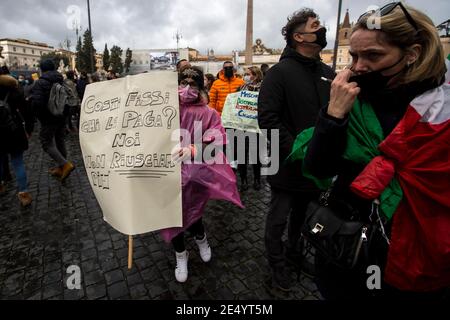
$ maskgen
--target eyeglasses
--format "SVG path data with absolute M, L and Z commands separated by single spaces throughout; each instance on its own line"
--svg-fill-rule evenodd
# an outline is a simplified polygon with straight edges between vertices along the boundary
M 358 21 L 362 20 L 361 19 L 374 14 L 374 13 L 379 12 L 379 16 L 382 17 L 387 15 L 390 13 L 398 6 L 401 8 L 404 14 L 408 21 L 414 28 L 417 32 L 419 30 L 417 24 L 404 6 L 401 2 L 393 2 L 395 3 L 390 3 L 377 10 L 372 10 L 368 12 L 365 13 L 359 17 Z

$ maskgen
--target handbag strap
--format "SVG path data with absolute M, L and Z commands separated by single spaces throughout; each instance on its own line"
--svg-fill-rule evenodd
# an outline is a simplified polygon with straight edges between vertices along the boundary
M 373 219 L 373 214 L 377 215 L 376 216 L 376 219 L 380 226 L 380 229 L 382 233 L 382 237 L 386 240 L 387 244 L 390 245 L 390 240 L 386 234 L 383 222 L 380 215 L 379 211 L 380 201 L 377 199 L 375 199 L 372 203 L 372 208 L 371 213 L 369 217 L 369 219 L 372 223 Z
M 338 175 L 337 175 L 332 178 L 332 181 L 330 185 L 326 191 L 322 193 L 319 199 L 319 201 L 320 205 L 327 206 L 328 206 L 328 201 L 331 194 L 334 188 L 336 180 L 338 179 Z
M 372 223 L 373 219 L 373 216 L 375 213 L 376 217 L 376 222 L 379 223 L 381 232 L 382 232 L 382 236 L 386 241 L 389 246 L 390 244 L 390 240 L 386 234 L 384 226 L 383 221 L 381 218 L 379 211 L 380 201 L 376 198 L 372 203 L 372 208 L 371 213 L 369 217 L 369 219 Z M 330 185 L 326 191 L 322 193 L 319 199 L 319 204 L 323 206 L 328 206 L 328 201 L 335 186 L 336 182 L 338 178 L 338 174 L 332 178 L 332 181 Z

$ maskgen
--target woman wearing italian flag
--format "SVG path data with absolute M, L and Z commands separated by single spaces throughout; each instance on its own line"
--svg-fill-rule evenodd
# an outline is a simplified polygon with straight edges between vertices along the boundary
M 373 210 L 373 201 L 380 203 L 379 214 L 383 223 L 383 236 L 377 245 L 369 252 L 371 260 L 380 268 L 382 277 L 381 290 L 370 290 L 368 284 L 367 264 L 358 266 L 350 270 L 341 270 L 318 254 L 316 258 L 317 284 L 323 296 L 329 299 L 359 299 L 373 296 L 392 299 L 442 299 L 450 285 L 450 79 L 438 33 L 432 21 L 422 12 L 398 2 L 389 4 L 376 11 L 363 14 L 354 27 L 350 42 L 350 53 L 353 58 L 352 67 L 341 72 L 332 83 L 330 104 L 320 112 L 316 127 L 302 133 L 297 138 L 291 158 L 304 158 L 304 173 L 315 180 L 336 177 L 333 192 L 339 198 L 357 208 L 363 220 L 368 220 Z

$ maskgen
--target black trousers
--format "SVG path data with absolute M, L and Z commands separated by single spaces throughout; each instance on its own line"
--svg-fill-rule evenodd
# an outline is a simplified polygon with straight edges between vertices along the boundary
M 58 124 L 42 125 L 40 133 L 40 141 L 43 149 L 59 166 L 63 166 L 67 161 L 67 152 L 65 144 L 65 138 L 66 134 L 65 129 L 65 121 Z
M 200 239 L 204 237 L 205 231 L 202 219 L 199 219 L 199 220 L 190 226 L 187 230 L 198 239 Z M 180 253 L 185 251 L 185 232 L 182 232 L 172 239 L 172 244 L 176 252 Z
M 250 139 L 247 137 L 245 140 L 245 163 L 238 163 L 238 171 L 240 175 L 242 181 L 247 181 L 247 165 L 250 161 L 250 158 L 256 159 L 256 163 L 252 163 L 254 178 L 255 181 L 260 181 L 261 175 L 261 164 L 259 150 L 260 152 L 259 142 L 261 138 L 259 134 L 252 133 L 256 138 L 256 145 L 250 145 Z M 235 157 L 237 157 L 237 146 L 235 146 Z
M 367 286 L 367 281 L 371 275 L 367 273 L 367 265 L 359 265 L 354 269 L 349 271 L 341 269 L 327 262 L 320 254 L 316 253 L 315 260 L 315 266 L 317 274 L 315 279 L 315 283 L 325 300 L 336 301 L 349 301 L 366 300 L 384 302 L 401 301 L 442 302 L 450 297 L 446 297 L 446 289 L 429 292 L 408 292 L 399 290 L 389 285 L 383 281 L 384 273 L 384 266 L 379 266 L 381 270 L 381 288 L 370 290 Z
M 247 165 L 245 164 L 238 164 L 238 171 L 240 175 L 242 181 L 248 182 L 247 173 Z M 261 177 L 261 163 L 257 164 L 253 164 L 252 166 L 253 168 L 254 180 L 256 181 L 260 181 Z
M 288 230 L 287 249 L 294 253 L 297 250 L 301 250 L 298 245 L 301 234 L 301 227 L 304 221 L 306 209 L 310 201 L 318 199 L 319 192 L 290 192 L 272 187 L 272 195 L 270 209 L 266 220 L 265 239 L 265 243 L 269 265 L 273 268 L 284 267 L 285 261 L 285 252 L 282 237 L 288 223 Z

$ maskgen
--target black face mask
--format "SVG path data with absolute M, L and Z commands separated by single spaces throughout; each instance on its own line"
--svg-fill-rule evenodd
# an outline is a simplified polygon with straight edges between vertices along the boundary
M 316 36 L 316 40 L 313 42 L 306 42 L 309 43 L 314 43 L 320 46 L 322 49 L 326 47 L 327 46 L 326 33 L 327 32 L 325 27 L 323 27 L 314 32 L 302 33 L 299 34 L 315 34 Z
M 403 69 L 395 74 L 389 76 L 385 76 L 381 73 L 393 68 L 403 61 L 404 57 L 401 58 L 401 59 L 392 65 L 382 69 L 350 77 L 349 82 L 356 82 L 361 89 L 361 94 L 366 96 L 375 93 L 379 92 L 387 87 L 389 81 L 403 71 Z
M 224 74 L 226 78 L 232 78 L 234 75 L 233 67 L 225 67 L 224 70 Z

